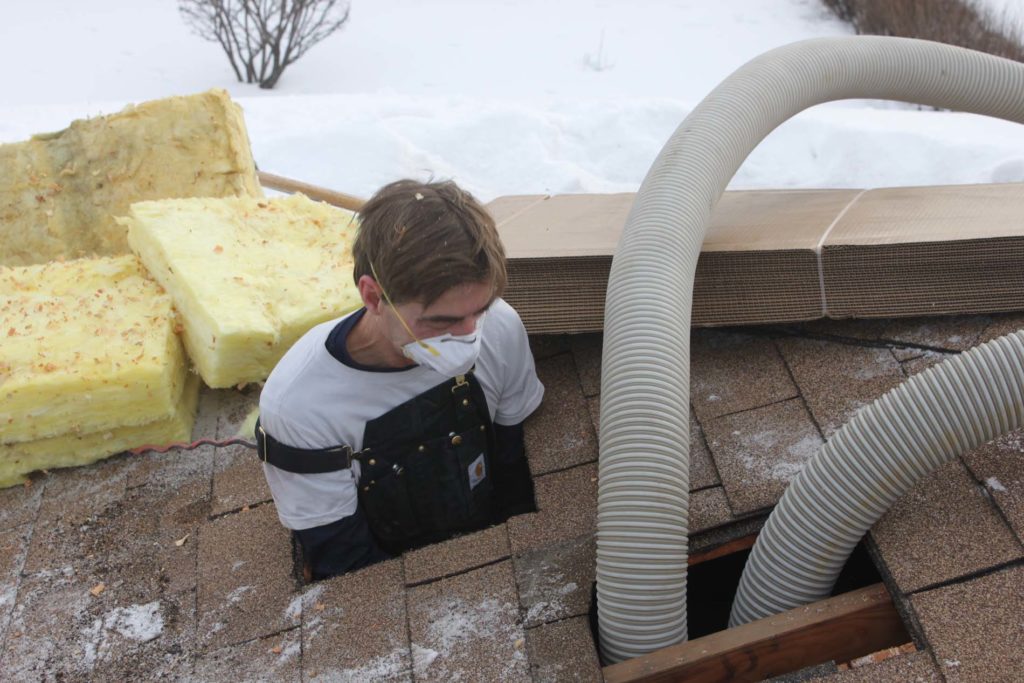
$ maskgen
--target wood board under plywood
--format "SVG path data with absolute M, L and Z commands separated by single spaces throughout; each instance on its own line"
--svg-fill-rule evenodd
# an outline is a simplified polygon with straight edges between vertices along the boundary
M 640 657 L 604 667 L 603 674 L 606 683 L 660 683 L 684 680 L 688 683 L 739 683 L 757 681 L 829 661 L 845 661 L 906 642 L 907 634 L 890 596 L 882 583 L 870 586 L 697 639 L 674 645 Z

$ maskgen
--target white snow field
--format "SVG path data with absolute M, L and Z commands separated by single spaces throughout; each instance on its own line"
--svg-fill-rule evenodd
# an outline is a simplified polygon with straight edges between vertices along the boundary
M 349 23 L 290 67 L 272 92 L 236 82 L 221 48 L 190 33 L 172 0 L 38 0 L 10 6 L 0 30 L 0 55 L 7 64 L 0 93 L 0 141 L 18 141 L 36 132 L 59 129 L 74 118 L 112 112 L 127 103 L 224 86 L 243 106 L 259 168 L 362 196 L 398 177 L 453 178 L 485 200 L 504 194 L 631 191 L 637 188 L 658 151 L 693 106 L 734 69 L 762 52 L 800 39 L 851 34 L 815 0 L 646 0 L 637 3 L 620 0 L 353 0 Z M 800 115 L 770 134 L 739 170 L 732 188 L 864 187 L 1024 181 L 1024 126 L 973 115 L 930 111 L 889 103 L 857 101 L 822 105 Z

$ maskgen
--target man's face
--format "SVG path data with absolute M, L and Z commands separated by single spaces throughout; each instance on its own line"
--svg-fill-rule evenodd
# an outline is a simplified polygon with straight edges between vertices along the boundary
M 395 310 L 384 313 L 387 319 L 390 338 L 399 348 L 410 342 L 414 341 L 396 316 L 395 312 L 402 316 L 414 335 L 421 340 L 449 333 L 455 336 L 473 334 L 479 320 L 494 301 L 490 283 L 467 283 L 450 288 L 438 299 L 425 308 L 421 303 L 411 302 L 396 304 Z

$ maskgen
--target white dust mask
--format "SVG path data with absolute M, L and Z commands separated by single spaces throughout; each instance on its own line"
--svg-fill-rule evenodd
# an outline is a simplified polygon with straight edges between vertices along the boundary
M 402 347 L 403 355 L 420 365 L 427 367 L 447 377 L 454 377 L 465 374 L 473 367 L 479 355 L 481 347 L 482 330 L 485 314 L 481 314 L 477 320 L 474 332 L 466 335 L 453 335 L 448 333 L 423 340 L 418 339 L 404 319 L 398 312 L 390 298 L 380 284 L 380 280 L 371 262 L 371 271 L 379 286 L 385 300 L 405 329 L 414 340 Z
M 418 364 L 429 368 L 447 377 L 453 377 L 467 373 L 474 365 L 479 355 L 481 347 L 483 315 L 477 321 L 474 332 L 466 335 L 453 335 L 448 333 L 423 340 L 416 340 L 403 346 L 402 350 L 404 355 Z

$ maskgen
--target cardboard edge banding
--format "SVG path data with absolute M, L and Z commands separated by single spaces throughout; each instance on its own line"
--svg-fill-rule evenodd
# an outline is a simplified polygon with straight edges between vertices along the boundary
M 824 318 L 889 317 L 1018 311 L 1024 298 L 1024 281 L 1019 276 L 1024 247 L 1024 201 L 1024 183 L 998 185 L 838 190 L 727 191 L 716 209 L 695 272 L 692 326 L 714 326 L 792 323 Z M 602 331 L 605 299 L 614 248 L 632 200 L 632 195 L 507 196 L 491 201 L 503 239 L 509 244 L 509 287 L 505 296 L 519 312 L 529 333 L 573 333 Z

